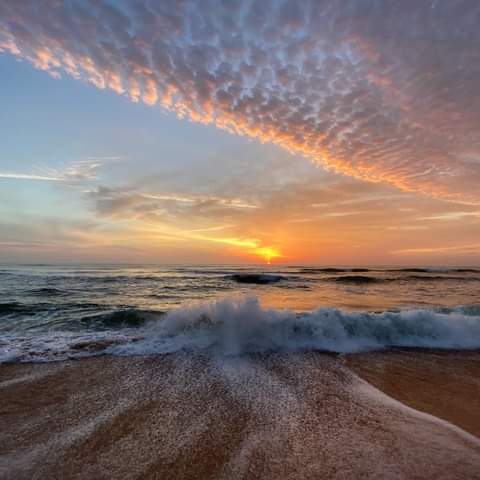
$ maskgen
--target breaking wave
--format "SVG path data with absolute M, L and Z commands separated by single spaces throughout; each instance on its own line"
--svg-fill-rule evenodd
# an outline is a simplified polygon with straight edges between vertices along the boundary
M 480 305 L 430 310 L 412 310 L 373 312 L 348 312 L 333 308 L 321 308 L 307 313 L 296 313 L 289 310 L 263 309 L 255 297 L 243 297 L 190 305 L 165 313 L 127 311 L 106 314 L 101 318 L 90 319 L 97 325 L 111 326 L 111 329 L 76 331 L 57 331 L 5 335 L 0 341 L 0 361 L 49 361 L 103 354 L 124 355 L 140 355 L 163 354 L 184 351 L 207 350 L 226 355 L 239 355 L 248 353 L 305 351 L 310 350 L 340 353 L 350 353 L 401 347 L 414 347 L 430 349 L 480 349 Z
M 253 352 L 314 350 L 343 353 L 383 349 L 393 347 L 414 347 L 448 349 L 480 349 L 480 309 L 472 307 L 439 311 L 425 310 L 391 311 L 378 313 L 366 312 L 346 312 L 333 308 L 321 308 L 308 313 L 298 314 L 288 310 L 262 309 L 255 297 L 234 300 L 230 299 L 182 308 L 167 314 L 162 322 L 157 322 L 144 331 L 142 340 L 113 347 L 109 352 L 120 354 L 145 354 L 174 352 L 180 350 L 214 348 L 223 353 L 234 355 Z

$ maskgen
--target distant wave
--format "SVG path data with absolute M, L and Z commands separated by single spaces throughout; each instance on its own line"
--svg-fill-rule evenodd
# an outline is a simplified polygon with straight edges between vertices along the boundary
M 374 277 L 359 275 L 348 275 L 344 276 L 336 277 L 332 279 L 330 279 L 340 283 L 357 284 L 367 284 L 378 283 L 382 281 L 382 280 Z
M 375 271 L 367 268 L 341 268 L 327 267 L 323 268 L 311 267 L 299 267 L 299 273 L 312 274 L 336 273 L 345 273 L 349 272 L 354 273 L 364 273 L 368 272 Z
M 238 283 L 251 284 L 270 284 L 279 282 L 286 279 L 286 277 L 279 275 L 268 274 L 246 273 L 238 273 L 236 274 L 227 275 L 226 278 L 234 281 Z
M 428 267 L 387 268 L 367 268 L 363 267 L 355 268 L 357 267 L 349 268 L 325 267 L 294 267 L 297 268 L 299 273 L 312 274 L 344 273 L 366 273 L 371 272 L 380 273 L 384 272 L 389 273 L 427 273 L 425 274 L 434 273 L 480 273 L 480 269 L 470 268 Z
M 350 284 L 373 284 L 393 282 L 406 282 L 410 281 L 415 282 L 415 281 L 422 282 L 451 281 L 460 282 L 472 282 L 480 281 L 480 277 L 463 277 L 447 275 L 415 275 L 401 276 L 379 277 L 356 275 L 344 275 L 342 276 L 330 277 L 324 280 L 341 283 Z
M 182 268 L 178 268 L 174 271 L 184 274 L 188 273 L 196 275 L 227 275 L 233 273 L 232 269 L 216 269 L 208 268 L 202 269 Z M 236 271 L 241 271 L 245 270 L 248 271 L 247 267 L 243 268 L 237 268 Z M 182 277 L 184 278 L 183 274 Z
M 314 274 L 317 273 L 337 273 L 346 272 L 347 270 L 340 268 L 320 268 L 310 267 L 307 267 L 303 268 L 299 268 L 299 272 L 302 273 Z
M 389 269 L 386 271 L 393 272 L 397 272 L 416 273 L 429 273 L 433 270 L 430 270 L 426 268 L 401 268 L 397 269 Z
M 137 281 L 155 281 L 162 280 L 162 276 L 142 275 L 120 275 L 100 276 L 96 276 L 84 276 L 79 278 L 84 278 L 89 281 L 92 281 L 102 283 L 108 283 L 122 281 L 130 281 L 128 282 Z
M 352 269 L 348 270 L 332 269 L 316 269 L 312 271 L 302 271 L 302 273 L 292 273 L 288 275 L 284 275 L 267 273 L 235 273 L 223 276 L 238 283 L 249 284 L 267 285 L 280 283 L 287 288 L 299 288 L 299 284 L 292 282 L 295 280 L 301 280 L 309 282 L 334 282 L 344 284 L 361 285 L 376 284 L 401 281 L 423 281 L 427 282 L 442 281 L 455 281 L 459 282 L 468 281 L 480 281 L 480 276 L 457 276 L 430 272 L 426 273 L 418 269 L 401 270 L 402 273 L 416 273 L 409 275 L 393 275 L 393 273 L 398 273 L 400 270 L 385 270 L 388 276 L 380 275 L 375 275 L 374 270 L 362 269 Z M 334 276 L 328 276 L 318 277 L 314 280 L 307 277 L 303 277 L 302 274 L 313 273 L 320 274 L 338 274 Z M 371 272 L 370 275 L 350 274 L 345 273 L 356 273 Z M 284 284 L 285 279 L 291 281 Z
M 65 274 L 60 274 L 56 273 L 52 274 L 36 275 L 31 275 L 27 273 L 18 273 L 17 276 L 28 276 L 41 277 L 49 282 L 66 282 L 84 283 L 105 284 L 121 282 L 134 282 L 143 281 L 162 282 L 181 279 L 184 280 L 195 280 L 199 278 L 194 275 L 183 275 L 180 277 L 177 275 L 133 275 L 127 275 L 123 274 L 113 275 L 77 274 L 79 273 Z
M 429 268 L 407 268 L 389 269 L 385 271 L 392 272 L 396 272 L 417 273 L 450 273 L 448 272 L 455 273 L 480 273 L 480 269 L 468 268 L 448 268 L 433 267 Z
M 434 281 L 455 281 L 459 282 L 472 281 L 480 281 L 480 277 L 466 277 L 462 276 L 462 277 L 457 276 L 445 275 L 410 275 L 406 277 L 400 277 L 394 280 L 400 280 L 423 281 L 429 282 Z

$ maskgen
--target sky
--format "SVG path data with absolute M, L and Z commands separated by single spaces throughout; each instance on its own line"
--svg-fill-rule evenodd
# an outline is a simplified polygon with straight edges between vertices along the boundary
M 340 265 L 480 265 L 480 4 L 476 1 L 310 0 L 301 1 L 131 0 L 19 0 L 0 4 L 0 263 L 270 263 Z

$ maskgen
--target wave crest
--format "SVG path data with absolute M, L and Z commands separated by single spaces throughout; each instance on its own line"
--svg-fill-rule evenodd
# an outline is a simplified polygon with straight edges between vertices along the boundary
M 83 329 L 65 330 L 59 327 L 45 331 L 31 330 L 27 332 L 6 331 L 0 340 L 0 362 L 50 361 L 104 354 L 123 355 L 143 355 L 205 350 L 225 355 L 274 352 L 315 351 L 346 353 L 404 347 L 443 349 L 480 349 L 480 305 L 430 310 L 415 310 L 372 312 L 360 311 L 348 312 L 332 308 L 321 308 L 307 313 L 296 313 L 289 310 L 263 309 L 256 297 L 243 297 L 189 305 L 167 313 L 143 311 L 129 309 L 115 312 L 107 312 L 82 318 Z
M 181 350 L 214 348 L 226 354 L 234 355 L 253 352 L 314 350 L 344 353 L 382 349 L 392 347 L 412 347 L 454 349 L 480 349 L 480 317 L 478 311 L 457 309 L 439 311 L 425 310 L 391 311 L 378 313 L 368 312 L 346 312 L 333 308 L 320 308 L 309 313 L 297 314 L 288 310 L 263 309 L 255 297 L 248 297 L 234 300 L 230 299 L 190 306 L 168 313 L 163 320 L 148 326 L 141 341 L 120 345 L 110 349 L 110 353 L 127 354 L 167 353 Z

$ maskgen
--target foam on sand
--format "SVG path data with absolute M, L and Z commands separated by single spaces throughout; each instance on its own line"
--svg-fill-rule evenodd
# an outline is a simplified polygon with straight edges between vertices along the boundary
M 107 356 L 45 365 L 2 365 L 0 371 L 5 379 L 22 378 L 21 382 L 1 386 L 4 429 L 0 434 L 3 455 L 0 459 L 1 478 L 10 479 L 59 477 L 77 479 L 103 477 L 107 471 L 109 478 L 332 478 L 453 479 L 476 478 L 480 467 L 479 441 L 445 423 L 417 413 L 382 395 L 350 371 L 338 357 L 313 352 L 258 354 L 230 357 L 213 354 L 178 353 L 167 356 L 123 358 Z

